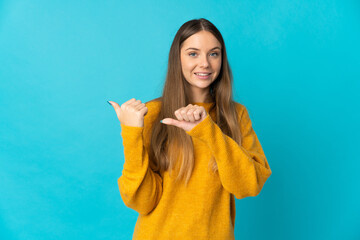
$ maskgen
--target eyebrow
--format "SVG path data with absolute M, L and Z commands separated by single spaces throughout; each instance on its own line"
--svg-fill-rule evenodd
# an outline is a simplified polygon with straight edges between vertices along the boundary
M 191 48 L 193 47 L 186 49 L 185 51 L 192 49 L 195 50 L 200 50 L 196 48 Z M 211 51 L 215 49 L 219 49 L 220 51 L 220 47 L 215 47 L 211 49 L 209 50 Z

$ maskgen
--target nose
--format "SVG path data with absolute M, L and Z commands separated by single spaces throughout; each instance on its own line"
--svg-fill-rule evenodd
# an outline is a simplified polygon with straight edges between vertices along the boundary
M 206 55 L 201 58 L 200 59 L 200 64 L 199 65 L 204 68 L 207 68 L 209 66 L 209 62 L 207 56 Z

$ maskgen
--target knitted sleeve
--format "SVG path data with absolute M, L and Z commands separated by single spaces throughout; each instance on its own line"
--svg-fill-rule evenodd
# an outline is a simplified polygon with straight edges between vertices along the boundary
M 264 184 L 272 172 L 270 168 L 260 143 L 254 130 L 247 110 L 244 105 L 237 105 L 241 107 L 239 113 L 241 117 L 240 120 L 240 128 L 242 136 L 242 141 L 241 146 L 231 138 L 223 133 L 216 123 L 215 124 L 208 113 L 206 118 L 189 131 L 185 132 L 191 136 L 198 138 L 207 144 L 217 163 L 220 180 L 224 188 L 238 199 L 244 198 L 250 196 L 255 196 L 259 194 Z
M 125 161 L 123 167 L 122 174 L 118 180 L 118 184 L 121 196 L 123 201 L 126 206 L 133 209 L 143 215 L 150 213 L 157 205 L 162 195 L 162 177 L 151 169 L 149 162 L 149 155 L 146 147 L 145 146 L 143 137 L 144 127 L 137 127 L 120 124 L 121 126 L 121 134 L 123 141 Z

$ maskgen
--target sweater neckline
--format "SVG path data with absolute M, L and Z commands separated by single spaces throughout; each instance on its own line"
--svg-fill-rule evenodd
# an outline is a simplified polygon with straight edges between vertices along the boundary
M 202 102 L 194 102 L 190 104 L 201 106 L 205 108 L 207 112 L 208 111 L 210 110 L 210 109 L 214 104 L 214 102 L 206 102 L 208 103 Z
M 196 105 L 194 104 L 199 105 L 211 105 L 215 103 L 213 102 L 195 102 L 191 103 L 193 104 Z

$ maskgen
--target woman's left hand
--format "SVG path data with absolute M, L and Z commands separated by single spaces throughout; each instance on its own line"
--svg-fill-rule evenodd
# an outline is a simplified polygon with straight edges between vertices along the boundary
M 199 123 L 206 118 L 207 114 L 207 113 L 204 107 L 202 106 L 195 105 L 189 104 L 188 106 L 180 108 L 175 111 L 175 115 L 177 119 L 177 120 L 170 118 L 164 118 L 162 121 L 163 124 L 171 125 L 179 127 L 186 131 L 190 131 L 193 128 Z

